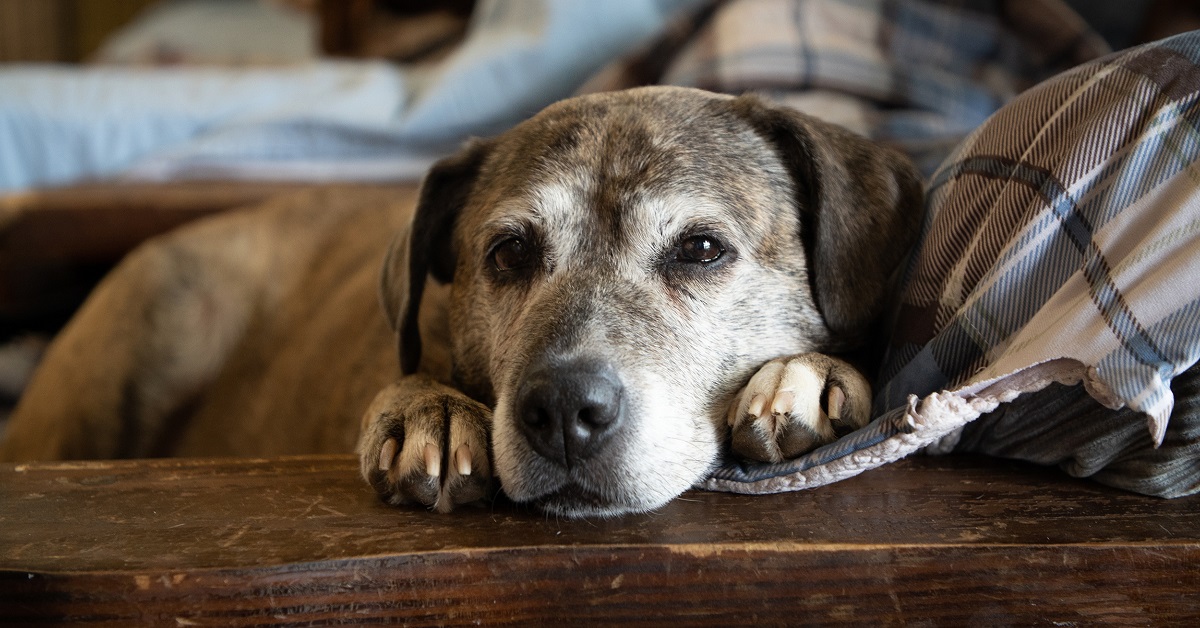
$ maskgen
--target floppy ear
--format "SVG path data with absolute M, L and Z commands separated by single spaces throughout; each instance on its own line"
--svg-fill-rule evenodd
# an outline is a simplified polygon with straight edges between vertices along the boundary
M 456 261 L 452 240 L 454 226 L 469 196 L 483 161 L 490 150 L 490 143 L 475 140 L 457 154 L 436 162 L 423 181 L 413 219 L 409 226 L 394 239 L 386 255 L 381 276 L 380 294 L 383 307 L 391 325 L 397 333 L 398 349 L 402 373 L 409 374 L 417 372 L 422 350 L 418 316 L 427 274 L 442 283 L 452 282 Z
M 808 258 L 809 279 L 818 307 L 831 331 L 853 342 L 864 341 L 887 308 L 887 300 L 905 260 L 918 235 L 923 211 L 923 191 L 920 173 L 906 157 L 841 128 L 784 107 L 771 105 L 756 96 L 742 96 L 732 101 L 733 109 L 776 149 L 795 184 L 801 223 L 801 235 Z

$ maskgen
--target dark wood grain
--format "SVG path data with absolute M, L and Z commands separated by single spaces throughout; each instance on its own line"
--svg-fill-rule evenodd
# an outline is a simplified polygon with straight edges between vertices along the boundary
M 560 520 L 502 501 L 445 515 L 384 506 L 362 485 L 351 457 L 308 457 L 265 460 L 160 460 L 0 466 L 0 621 L 124 625 L 135 623 L 177 625 L 358 624 L 397 619 L 412 624 L 610 622 L 651 624 L 812 623 L 983 625 L 1188 623 L 1200 614 L 1200 505 L 1197 499 L 1166 501 L 1114 491 L 1044 469 L 980 459 L 943 458 L 906 460 L 829 487 L 797 493 L 753 497 L 692 491 L 656 513 L 609 520 Z

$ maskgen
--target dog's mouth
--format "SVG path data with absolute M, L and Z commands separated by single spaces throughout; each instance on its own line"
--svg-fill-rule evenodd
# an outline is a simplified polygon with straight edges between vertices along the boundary
M 611 465 L 620 463 L 608 460 L 609 464 L 568 470 L 556 466 L 552 472 L 546 465 L 537 465 L 540 472 L 523 475 L 521 484 L 523 495 L 514 495 L 505 488 L 511 498 L 531 505 L 544 512 L 568 518 L 606 518 L 647 512 L 661 507 L 686 489 L 668 486 L 662 475 L 655 474 L 652 478 L 636 473 L 630 474 L 622 481 L 613 476 L 621 474 L 618 468 Z M 630 481 L 631 476 L 641 477 L 643 481 Z
M 533 500 L 533 504 L 541 510 L 563 516 L 572 517 L 598 516 L 602 517 L 615 516 L 639 511 L 639 509 L 573 482 L 569 482 L 559 488 Z

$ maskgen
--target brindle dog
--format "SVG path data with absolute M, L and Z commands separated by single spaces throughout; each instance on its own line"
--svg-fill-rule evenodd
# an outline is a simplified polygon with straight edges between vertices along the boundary
M 389 248 L 382 273 L 382 301 L 399 346 L 400 375 L 394 371 L 395 347 L 367 313 L 364 283 L 379 236 L 403 212 L 374 210 L 329 217 L 315 210 L 280 207 L 219 219 L 147 246 L 110 277 L 53 347 L 16 413 L 1 453 L 6 458 L 141 455 L 151 451 L 258 454 L 336 450 L 354 429 L 331 417 L 365 405 L 364 390 L 382 388 L 362 417 L 357 446 L 364 476 L 389 503 L 421 503 L 443 511 L 488 495 L 496 476 L 508 497 L 566 515 L 610 515 L 657 508 L 707 476 L 726 442 L 741 456 L 768 462 L 794 457 L 867 422 L 871 387 L 857 366 L 876 359 L 889 297 L 919 228 L 923 200 L 919 174 L 905 158 L 853 134 L 753 96 L 731 97 L 691 89 L 654 87 L 575 98 L 558 103 L 497 138 L 475 142 L 432 168 L 421 188 L 414 216 Z M 288 202 L 338 206 L 336 192 Z

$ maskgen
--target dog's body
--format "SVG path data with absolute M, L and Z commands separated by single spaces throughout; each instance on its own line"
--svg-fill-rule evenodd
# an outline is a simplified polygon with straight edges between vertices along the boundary
M 379 262 L 391 239 L 412 212 L 415 190 L 346 188 L 301 193 L 269 201 L 264 207 L 209 218 L 150 241 L 132 253 L 102 283 L 53 343 L 23 396 L 0 444 L 0 456 L 8 461 L 163 456 L 252 456 L 353 451 L 361 412 L 380 389 L 398 377 L 393 335 L 377 304 Z
M 2 454 L 5 458 L 100 457 L 159 453 L 252 455 L 347 450 L 357 434 L 364 476 L 392 503 L 419 502 L 444 510 L 487 494 L 494 471 L 509 496 L 565 514 L 610 514 L 658 507 L 705 476 L 727 440 L 744 456 L 771 461 L 800 453 L 866 422 L 871 391 L 858 370 L 826 353 L 863 352 L 880 322 L 889 290 L 916 233 L 921 209 L 920 178 L 906 160 L 852 135 L 752 97 L 734 98 L 686 89 L 650 88 L 563 101 L 496 139 L 476 143 L 434 167 L 422 188 L 414 219 L 386 255 L 382 284 L 386 320 L 374 313 L 374 274 L 388 234 L 407 223 L 404 211 L 367 198 L 357 209 L 340 209 L 337 194 L 209 222 L 141 249 L 101 287 L 54 346 L 13 418 Z

